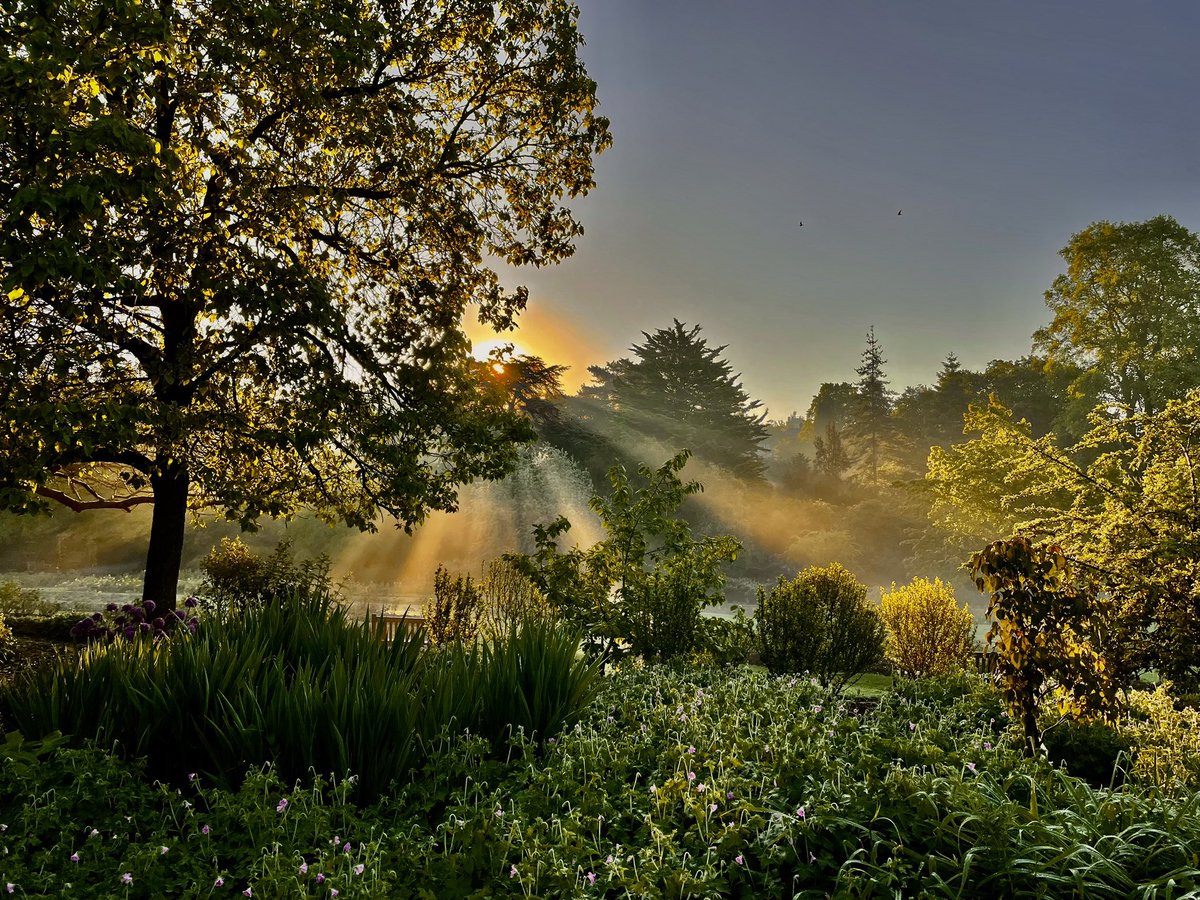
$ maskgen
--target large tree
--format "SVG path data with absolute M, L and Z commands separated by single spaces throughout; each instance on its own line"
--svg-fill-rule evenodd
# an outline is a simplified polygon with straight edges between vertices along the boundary
M 850 421 L 845 434 L 858 453 L 872 484 L 878 484 L 878 475 L 882 454 L 891 446 L 894 430 L 891 418 L 894 395 L 888 386 L 883 367 L 887 361 L 883 356 L 882 349 L 872 327 L 868 330 L 866 346 L 861 356 L 861 365 L 855 369 L 859 379 L 850 409 Z
M 323 518 L 369 529 L 382 511 L 411 526 L 431 508 L 453 509 L 456 484 L 503 473 L 528 428 L 470 358 L 460 323 L 467 303 L 496 328 L 509 327 L 524 303 L 525 291 L 504 292 L 486 259 L 541 266 L 568 256 L 581 229 L 561 200 L 592 188 L 592 157 L 609 143 L 606 121 L 594 115 L 595 90 L 578 57 L 577 9 L 566 0 L 357 0 L 233 3 L 222 0 L 13 0 L 0 13 L 6 51 L 0 59 L 0 412 L 0 507 L 29 512 L 56 498 L 80 508 L 154 503 L 144 588 L 145 596 L 173 605 L 188 505 L 214 506 L 244 526 L 312 504 Z
M 751 400 L 722 354 L 726 345 L 709 347 L 698 324 L 690 328 L 676 319 L 671 327 L 643 333 L 645 342 L 631 347 L 635 360 L 620 360 L 592 371 L 599 379 L 610 378 L 609 401 L 619 423 L 636 432 L 655 439 L 675 449 L 689 449 L 698 458 L 746 478 L 761 478 L 765 468 L 760 445 L 767 435 L 759 402 Z
M 1188 387 L 1200 385 L 1200 365 L 1194 351 L 1200 336 L 1200 238 L 1167 215 L 1136 223 L 1097 222 L 1072 237 L 1060 254 L 1068 263 L 1067 271 L 1056 279 L 1044 299 L 1054 314 L 1052 322 L 1035 334 L 1035 343 L 1056 359 L 1083 365 L 1090 380 L 1086 393 L 1095 393 L 1098 387 L 1108 402 L 1122 407 L 1127 414 L 1155 412 Z

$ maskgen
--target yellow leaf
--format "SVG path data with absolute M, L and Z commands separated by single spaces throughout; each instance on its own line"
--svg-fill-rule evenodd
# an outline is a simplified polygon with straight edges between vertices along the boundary
M 10 300 L 16 300 L 21 298 L 25 293 L 23 288 L 18 287 L 8 292 L 7 297 Z

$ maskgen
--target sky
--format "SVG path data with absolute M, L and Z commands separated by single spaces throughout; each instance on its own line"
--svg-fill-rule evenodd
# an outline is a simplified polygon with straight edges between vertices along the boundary
M 577 387 L 589 365 L 628 355 L 630 345 L 676 318 L 701 325 L 708 343 L 721 345 L 748 393 L 779 419 L 805 408 L 822 381 L 854 381 L 869 326 L 881 341 L 893 389 L 931 381 L 948 351 L 972 368 L 1029 353 L 1031 333 L 1050 319 L 1042 296 L 1064 265 L 1058 253 L 1072 235 L 1097 220 L 1135 221 L 1167 213 L 1195 231 L 1200 227 L 1200 119 L 1198 115 L 1200 3 L 1048 2 L 962 3 L 958 0 L 809 2 L 773 0 L 578 0 L 586 68 L 598 84 L 599 111 L 610 118 L 615 146 L 596 160 L 596 190 L 572 204 L 585 228 L 574 257 L 554 268 L 505 272 L 506 284 L 528 284 L 532 296 L 521 332 L 511 337 L 521 348 L 573 367 L 567 386 Z

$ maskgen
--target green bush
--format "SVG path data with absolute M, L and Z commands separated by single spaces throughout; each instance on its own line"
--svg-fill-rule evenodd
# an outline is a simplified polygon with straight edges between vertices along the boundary
M 325 556 L 298 562 L 293 559 L 290 540 L 281 541 L 267 557 L 259 556 L 237 537 L 224 539 L 207 554 L 200 564 L 205 576 L 199 591 L 203 605 L 212 609 L 220 616 L 241 612 L 248 608 L 291 593 L 335 593 L 330 582 L 330 559 Z
M 482 608 L 480 629 L 486 639 L 504 638 L 515 626 L 531 619 L 550 621 L 557 619 L 557 615 L 542 592 L 534 585 L 530 578 L 520 571 L 511 560 L 502 558 L 490 561 L 478 586 Z
M 866 588 L 845 568 L 836 563 L 827 567 L 808 567 L 790 581 L 781 577 L 769 594 L 760 586 L 755 617 L 762 663 L 773 673 L 811 673 L 825 685 L 840 688 L 881 659 L 884 646 L 884 627 L 878 611 L 866 598 Z
M 710 603 L 703 586 L 697 583 L 685 560 L 682 564 L 668 565 L 651 572 L 641 574 L 625 582 L 619 629 L 626 637 L 632 652 L 646 660 L 667 659 L 690 653 L 697 648 L 702 607 Z
M 10 661 L 15 657 L 16 651 L 15 642 L 12 630 L 5 624 L 3 615 L 0 615 L 0 663 L 6 663 Z
M 50 615 L 24 616 L 7 618 L 7 623 L 14 633 L 23 637 L 29 637 L 55 641 L 67 642 L 73 640 L 72 629 L 79 623 L 79 613 L 67 613 L 57 612 Z
M 484 603 L 478 587 L 470 575 L 453 576 L 440 565 L 435 572 L 433 595 L 427 599 L 424 608 L 425 632 L 431 643 L 437 646 L 474 643 L 479 633 L 485 610 Z
M 35 589 L 24 589 L 13 581 L 0 582 L 0 615 L 7 619 L 41 617 L 53 615 L 59 611 L 58 604 L 42 599 L 40 592 Z
M 756 651 L 757 638 L 753 619 L 748 618 L 742 608 L 738 606 L 732 618 L 709 616 L 700 619 L 697 646 L 700 659 L 718 666 L 733 666 L 748 663 Z
M 1068 718 L 1043 731 L 1042 738 L 1049 761 L 1062 764 L 1070 774 L 1098 787 L 1118 787 L 1125 781 L 1126 770 L 1131 763 L 1132 740 L 1117 727 L 1098 719 L 1076 720 Z

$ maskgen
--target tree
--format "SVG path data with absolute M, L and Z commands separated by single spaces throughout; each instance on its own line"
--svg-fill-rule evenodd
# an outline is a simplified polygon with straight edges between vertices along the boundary
M 814 450 L 815 454 L 814 467 L 815 471 L 830 483 L 838 483 L 842 476 L 851 466 L 851 460 L 846 452 L 838 430 L 831 421 L 826 427 L 825 434 L 814 439 Z
M 551 365 L 538 356 L 498 354 L 488 364 L 492 377 L 505 393 L 506 407 L 511 412 L 519 412 L 528 417 L 540 434 L 548 428 L 561 424 L 563 416 L 559 405 L 564 398 L 561 381 L 569 366 Z
M 883 366 L 886 362 L 872 325 L 868 332 L 867 344 L 862 354 L 862 363 L 855 371 L 860 377 L 856 388 L 847 435 L 860 452 L 872 484 L 878 484 L 878 473 L 881 454 L 889 442 L 893 431 L 891 418 L 893 395 L 884 376 Z
M 1101 386 L 1105 400 L 1131 413 L 1159 411 L 1168 399 L 1200 383 L 1200 366 L 1193 351 L 1200 336 L 1200 238 L 1167 215 L 1136 223 L 1097 222 L 1072 237 L 1060 254 L 1068 264 L 1067 272 L 1057 277 L 1044 299 L 1054 314 L 1053 322 L 1035 334 L 1035 343 L 1054 359 L 1081 364 Z
M 645 343 L 631 347 L 636 358 L 633 362 L 617 361 L 600 370 L 600 374 L 611 376 L 611 408 L 619 423 L 637 433 L 647 435 L 672 448 L 688 448 L 697 457 L 746 479 L 761 479 L 764 469 L 760 445 L 767 433 L 758 401 L 751 401 L 727 362 L 720 357 L 726 346 L 709 347 L 698 325 L 689 327 L 675 319 L 672 327 L 644 333 Z
M 857 394 L 854 384 L 844 383 L 822 383 L 811 401 L 805 419 L 805 431 L 814 435 L 824 434 L 831 423 L 838 429 L 844 428 L 850 418 Z
M 565 0 L 368 2 L 224 4 L 206 0 L 116 4 L 94 0 L 14 0 L 0 15 L 8 52 L 0 59 L 0 310 L 0 506 L 19 511 L 44 509 L 49 497 L 86 509 L 154 501 L 144 595 L 173 605 L 188 505 L 216 507 L 245 527 L 311 503 L 323 518 L 369 529 L 381 511 L 411 527 L 430 509 L 453 509 L 457 483 L 503 474 L 528 431 L 469 358 L 460 322 L 467 303 L 498 330 L 512 325 L 527 293 L 503 291 L 485 257 L 516 264 L 547 265 L 570 254 L 580 227 L 561 200 L 592 188 L 592 157 L 610 143 L 605 119 L 594 116 L 595 90 L 578 57 L 577 9 Z

